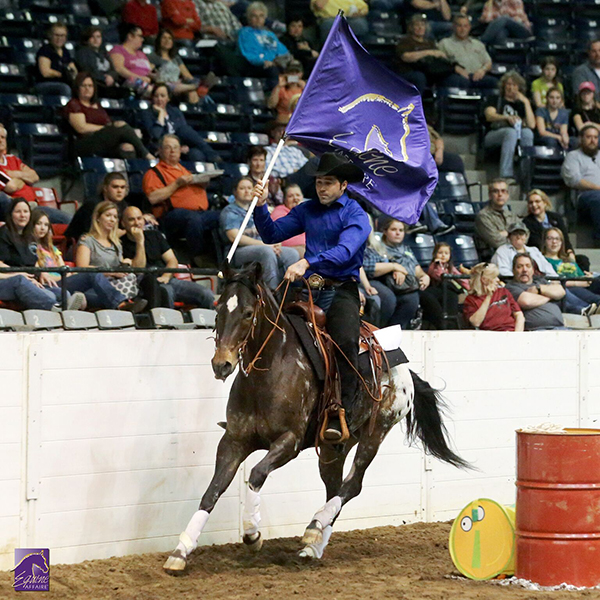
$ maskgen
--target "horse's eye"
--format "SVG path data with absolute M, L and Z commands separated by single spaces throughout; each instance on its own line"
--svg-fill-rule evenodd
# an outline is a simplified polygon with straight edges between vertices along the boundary
M 246 309 L 243 313 L 243 318 L 247 320 L 248 319 L 252 318 L 253 314 L 253 311 L 250 309 Z

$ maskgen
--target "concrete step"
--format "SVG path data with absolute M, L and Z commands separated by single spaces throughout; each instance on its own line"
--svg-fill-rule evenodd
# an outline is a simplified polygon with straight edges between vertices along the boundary
M 467 182 L 472 183 L 479 181 L 484 185 L 487 185 L 488 179 L 488 175 L 485 170 L 467 169 L 466 170 Z
M 472 154 L 460 154 L 460 155 L 462 159 L 466 170 L 476 170 L 476 156 Z
M 576 247 L 576 253 L 585 255 L 589 258 L 590 262 L 591 272 L 600 272 L 600 248 L 586 247 Z
M 476 150 L 477 137 L 475 133 L 468 136 L 463 136 L 447 134 L 443 135 L 445 149 L 451 152 L 455 152 L 459 154 L 474 154 Z

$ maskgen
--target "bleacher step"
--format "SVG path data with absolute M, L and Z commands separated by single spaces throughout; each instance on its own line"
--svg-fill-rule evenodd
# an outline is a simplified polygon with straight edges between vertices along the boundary
M 596 273 L 600 273 L 600 248 L 582 247 L 575 247 L 576 253 L 584 255 L 588 257 L 590 261 L 590 265 L 591 271 Z
M 463 161 L 466 170 L 476 170 L 476 156 L 472 154 L 462 153 L 460 155 Z
M 444 134 L 443 136 L 445 149 L 450 152 L 454 152 L 463 155 L 474 154 L 474 149 L 476 149 L 477 138 L 476 134 L 471 134 L 467 136 L 461 135 Z

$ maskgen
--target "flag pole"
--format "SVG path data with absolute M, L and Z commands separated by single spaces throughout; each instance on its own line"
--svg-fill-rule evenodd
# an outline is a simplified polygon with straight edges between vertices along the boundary
M 233 256 L 238 246 L 242 236 L 252 215 L 254 209 L 259 199 L 258 196 L 254 196 L 251 204 L 238 231 L 235 239 L 227 256 L 226 260 L 230 263 Z M 267 184 L 269 177 L 277 159 L 282 148 L 285 143 L 285 135 L 279 142 L 264 173 L 261 183 L 263 187 Z M 222 278 L 222 273 L 220 272 L 218 276 Z

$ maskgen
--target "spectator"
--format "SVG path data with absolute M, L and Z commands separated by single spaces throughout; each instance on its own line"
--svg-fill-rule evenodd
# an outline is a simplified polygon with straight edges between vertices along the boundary
M 222 41 L 235 41 L 238 33 L 242 26 L 237 17 L 233 14 L 228 6 L 219 0 L 195 0 L 195 4 L 200 18 L 203 25 L 202 31 L 205 37 L 212 37 Z
M 463 316 L 472 326 L 480 330 L 501 331 L 523 331 L 525 323 L 523 312 L 509 290 L 500 285 L 498 269 L 495 264 L 481 263 L 471 269 L 471 288 L 463 306 Z
M 281 150 L 273 168 L 272 173 L 275 177 L 286 178 L 296 173 L 306 166 L 309 160 L 294 140 L 287 140 Z M 265 126 L 265 130 L 269 136 L 270 144 L 266 149 L 267 153 L 266 160 L 269 163 L 278 144 L 285 132 L 285 124 L 275 121 L 271 121 Z M 303 189 L 304 185 L 300 182 L 295 180 Z
M 249 171 L 248 176 L 252 179 L 254 184 L 262 181 L 266 168 L 266 164 L 267 150 L 261 146 L 250 146 L 248 153 L 248 161 Z M 280 178 L 270 174 L 268 185 L 268 191 L 267 202 L 270 207 L 281 205 L 284 198 Z M 233 195 L 229 200 L 231 202 L 235 201 Z
M 367 16 L 369 9 L 368 3 L 364 0 L 311 0 L 310 7 L 317 20 L 320 34 L 321 42 L 324 42 L 328 34 L 339 11 L 343 10 L 348 22 L 356 36 L 359 38 L 366 36 L 369 30 Z
M 218 212 L 208 210 L 208 201 L 206 191 L 207 180 L 199 181 L 202 177 L 194 176 L 181 165 L 181 143 L 176 135 L 168 134 L 163 137 L 159 144 L 160 162 L 145 173 L 143 180 L 143 190 L 153 207 L 152 211 L 155 217 L 160 220 L 168 240 L 185 238 L 190 254 L 195 260 L 212 246 L 211 232 L 218 226 L 219 218 Z
M 6 221 L 6 214 L 12 198 L 22 198 L 30 203 L 37 202 L 44 194 L 44 189 L 32 185 L 39 181 L 39 176 L 36 171 L 28 166 L 17 156 L 7 153 L 7 130 L 0 124 L 0 171 L 4 176 L 0 178 L 0 220 Z M 68 224 L 71 218 L 66 212 L 50 207 L 43 207 L 43 212 L 48 215 L 52 223 Z
M 76 59 L 77 65 L 80 71 L 88 73 L 95 81 L 101 95 L 112 97 L 125 97 L 129 95 L 128 90 L 123 90 L 119 89 L 118 84 L 119 75 L 113 68 L 103 44 L 102 32 L 100 28 L 96 27 L 90 27 L 85 29 L 81 36 L 80 45 L 76 52 Z
M 518 221 L 518 218 L 509 211 L 505 206 L 509 198 L 509 194 L 508 185 L 505 179 L 499 178 L 491 181 L 488 186 L 488 196 L 489 200 L 485 207 L 477 214 L 475 221 L 475 229 L 478 243 L 481 249 L 490 256 L 499 247 L 507 241 L 509 226 Z
M 98 103 L 96 83 L 89 74 L 82 72 L 77 75 L 74 86 L 74 96 L 65 107 L 65 111 L 69 124 L 76 134 L 75 151 L 78 156 L 100 156 L 125 159 L 138 157 L 153 160 L 153 156 L 146 148 L 134 129 L 124 121 L 112 121 L 107 113 Z
M 600 77 L 598 73 L 600 69 L 600 40 L 591 40 L 588 46 L 588 61 L 580 65 L 574 70 L 571 81 L 572 85 L 572 91 L 573 95 L 578 94 L 581 89 L 581 84 L 585 82 L 591 82 L 594 87 L 594 101 L 600 101 Z
M 139 267 L 141 263 L 140 257 L 143 253 L 143 236 L 138 234 L 137 240 L 138 252 L 133 261 L 124 262 L 118 231 L 118 209 L 114 203 L 107 201 L 102 201 L 94 209 L 91 229 L 80 241 L 77 247 L 75 260 L 78 267 L 86 267 L 115 268 L 127 264 Z M 136 313 L 140 312 L 147 306 L 147 301 L 143 299 L 135 299 L 139 292 L 135 274 L 127 273 L 111 272 L 104 275 L 112 286 L 116 288 L 125 299 L 117 305 L 118 309 Z M 88 300 L 92 306 L 95 299 L 88 296 Z
M 542 108 L 546 106 L 546 95 L 551 88 L 558 88 L 564 97 L 564 88 L 558 76 L 558 63 L 554 57 L 548 56 L 543 59 L 541 63 L 542 71 L 542 76 L 532 82 L 531 87 L 532 96 L 534 101 L 535 108 Z
M 444 84 L 449 87 L 470 88 L 496 88 L 497 80 L 488 74 L 492 67 L 492 60 L 482 42 L 470 36 L 471 26 L 469 18 L 463 15 L 456 15 L 453 21 L 453 35 L 440 41 L 439 48 L 455 66 L 455 74 L 449 75 Z
M 267 78 L 267 87 L 270 91 L 277 83 L 279 75 L 278 66 L 285 66 L 291 57 L 286 47 L 282 44 L 274 33 L 265 28 L 265 22 L 267 15 L 267 7 L 261 2 L 254 2 L 248 6 L 247 15 L 249 26 L 241 28 L 238 35 L 238 49 L 246 63 L 245 66 L 246 76 L 263 78 Z
M 263 279 L 269 288 L 273 290 L 278 286 L 288 268 L 299 260 L 298 252 L 293 248 L 284 246 L 280 244 L 268 245 L 262 241 L 255 226 L 253 217 L 251 216 L 240 240 L 239 245 L 232 259 L 232 265 L 236 268 L 253 261 L 261 263 L 263 270 Z M 252 179 L 248 177 L 242 177 L 234 187 L 235 202 L 223 209 L 220 219 L 220 228 L 227 242 L 226 247 L 227 253 L 236 237 L 252 201 L 254 184 Z
M 410 0 L 409 11 L 414 13 L 421 14 L 426 17 L 430 25 L 432 36 L 437 39 L 444 38 L 450 34 L 452 30 L 452 24 L 451 22 L 452 14 L 450 6 L 447 0 Z
M 301 17 L 294 17 L 287 22 L 287 32 L 279 39 L 287 48 L 296 61 L 300 61 L 303 67 L 304 72 L 307 76 L 311 73 L 314 66 L 319 55 L 319 52 L 311 48 L 310 43 L 304 35 L 304 23 Z
M 64 284 L 67 290 L 75 296 L 78 292 L 83 294 L 83 298 L 79 297 L 80 308 L 84 309 L 88 303 L 94 307 L 118 309 L 120 305 L 127 306 L 126 298 L 115 288 L 111 285 L 107 277 L 100 273 L 70 273 L 64 280 Z M 24 235 L 37 257 L 36 267 L 60 267 L 64 266 L 62 254 L 53 244 L 53 236 L 52 227 L 46 215 L 40 209 L 36 209 L 31 213 L 31 218 L 25 230 Z M 46 273 L 47 280 L 53 281 L 58 285 L 62 285 L 60 274 Z M 73 306 L 73 300 L 69 303 Z
M 565 291 L 559 282 L 549 283 L 546 279 L 534 276 L 534 266 L 531 257 L 527 254 L 519 254 L 514 257 L 513 264 L 513 277 L 506 286 L 517 302 L 524 314 L 525 320 L 525 330 L 555 329 L 564 327 L 563 317 L 558 302 L 564 298 Z
M 406 224 L 395 219 L 387 219 L 382 226 L 382 240 L 372 237 L 366 251 L 363 265 L 368 278 L 381 295 L 382 312 L 386 312 L 383 306 L 388 303 L 389 291 L 395 294 L 395 307 L 389 325 L 399 324 L 404 328 L 408 328 L 412 319 L 414 319 L 420 304 L 423 309 L 423 317 L 437 329 L 441 329 L 443 325 L 442 316 L 442 308 L 434 293 L 429 289 L 430 279 L 420 266 L 413 253 L 404 243 Z
M 287 66 L 283 74 L 280 74 L 278 83 L 273 89 L 267 101 L 267 107 L 276 111 L 276 121 L 279 123 L 287 124 L 292 116 L 291 104 L 292 98 L 300 96 L 306 84 L 303 78 L 302 64 L 298 61 L 293 60 Z
M 536 109 L 536 123 L 539 143 L 546 146 L 557 149 L 569 149 L 570 141 L 568 131 L 569 111 L 563 108 L 564 102 L 563 95 L 560 89 L 556 88 L 551 88 L 546 95 L 546 107 Z
M 129 25 L 135 26 L 140 29 L 144 37 L 156 36 L 159 30 L 157 10 L 155 6 L 147 0 L 129 0 L 123 8 L 121 18 L 122 22 Z
M 77 74 L 77 68 L 69 52 L 65 47 L 67 40 L 67 26 L 60 21 L 51 25 L 49 32 L 49 42 L 41 47 L 36 54 L 36 70 L 37 83 L 35 87 L 36 93 L 42 94 L 60 95 L 70 97 L 73 80 Z
M 574 109 L 572 115 L 573 124 L 579 134 L 586 125 L 591 125 L 600 131 L 600 105 L 594 95 L 596 88 L 592 82 L 586 81 L 580 84 L 578 93 L 575 99 Z
M 121 239 L 123 248 L 123 257 L 133 260 L 138 253 L 139 246 L 137 241 L 140 235 L 143 240 L 144 253 L 139 262 L 138 266 L 142 267 L 167 268 L 178 268 L 178 260 L 163 234 L 155 229 L 144 230 L 145 221 L 142 212 L 136 207 L 131 206 L 125 209 L 122 219 L 122 225 L 126 233 Z M 147 295 L 143 293 L 144 297 L 149 301 L 148 308 L 163 305 L 174 309 L 174 303 L 179 302 L 203 308 L 213 308 L 214 294 L 207 288 L 191 281 L 180 280 L 171 273 L 161 273 L 157 275 L 145 275 L 140 285 L 143 291 L 150 287 L 151 293 Z M 154 291 L 157 285 L 159 294 Z M 149 280 L 150 285 L 143 283 Z M 158 299 L 162 296 L 162 302 Z
M 600 164 L 596 162 L 598 153 L 598 129 L 593 125 L 586 125 L 579 132 L 580 147 L 568 153 L 562 166 L 561 173 L 563 179 L 568 187 L 578 191 L 577 206 L 579 215 L 590 220 L 593 228 L 593 238 L 596 245 L 600 247 Z
M 0 228 L 0 262 L 1 266 L 24 267 L 35 267 L 37 258 L 29 245 L 29 240 L 24 233 L 30 221 L 31 215 L 31 210 L 27 201 L 22 198 L 14 198 L 9 207 L 6 219 L 6 224 Z M 60 310 L 60 305 L 62 294 L 55 281 L 50 278 L 47 273 L 41 273 L 35 278 L 46 293 L 45 309 Z M 85 300 L 84 294 L 78 294 L 69 298 L 68 308 L 72 310 L 78 310 L 83 307 Z M 34 277 L 29 280 L 35 282 Z
M 115 70 L 124 81 L 125 85 L 139 96 L 147 96 L 151 95 L 153 77 L 152 72 L 154 67 L 141 49 L 144 43 L 144 39 L 141 27 L 134 25 L 124 25 L 122 29 L 122 44 L 114 46 L 110 51 L 109 56 Z
M 183 113 L 176 107 L 170 104 L 170 94 L 167 85 L 159 82 L 155 87 L 152 94 L 152 106 L 140 113 L 141 124 L 149 140 L 151 149 L 155 151 L 161 138 L 166 134 L 176 134 L 183 144 L 182 153 L 186 155 L 185 160 L 196 162 L 222 162 L 220 157 L 187 122 Z
M 276 206 L 270 215 L 274 221 L 287 215 L 297 205 L 304 201 L 304 199 L 301 188 L 296 183 L 286 186 L 283 204 Z M 282 246 L 286 246 L 294 248 L 302 259 L 305 253 L 306 239 L 305 232 L 286 240 L 282 242 Z M 253 178 L 253 183 L 256 183 Z
M 192 40 L 200 34 L 202 24 L 193 0 L 162 0 L 161 4 L 162 26 L 172 32 L 173 36 L 179 40 Z
M 171 92 L 175 96 L 183 96 L 189 103 L 199 103 L 198 89 L 200 82 L 198 79 L 193 78 L 191 74 L 178 54 L 173 35 L 169 30 L 161 30 L 156 38 L 154 52 L 149 55 L 149 61 L 157 68 L 156 80 L 161 83 L 166 84 Z
M 501 45 L 505 43 L 508 38 L 529 39 L 532 35 L 532 26 L 525 12 L 522 0 L 487 0 L 484 6 L 480 21 L 484 23 L 488 24 L 484 33 L 480 36 L 480 40 L 487 46 Z
M 439 172 L 458 172 L 462 174 L 466 182 L 466 175 L 463 160 L 459 154 L 445 151 L 445 145 L 442 136 L 430 125 L 427 126 L 430 140 L 430 148 Z
M 490 261 L 498 266 L 500 275 L 510 277 L 513 273 L 513 259 L 515 255 L 522 253 L 527 253 L 535 263 L 540 272 L 551 277 L 556 276 L 556 273 L 552 266 L 544 257 L 539 249 L 535 247 L 526 245 L 529 236 L 529 232 L 527 228 L 521 221 L 517 221 L 508 225 L 508 238 L 507 242 L 498 248 Z
M 501 147 L 499 177 L 513 179 L 514 171 L 513 165 L 517 143 L 524 147 L 533 146 L 533 130 L 536 124 L 535 117 L 529 101 L 524 94 L 525 88 L 525 80 L 515 71 L 510 71 L 501 78 L 499 83 L 500 95 L 490 97 L 484 112 L 485 119 L 489 128 L 484 139 L 484 147 L 489 149 Z
M 410 17 L 407 26 L 407 34 L 401 37 L 395 48 L 396 70 L 402 77 L 416 86 L 421 95 L 426 87 L 442 82 L 446 77 L 454 73 L 454 68 L 447 58 L 445 53 L 438 49 L 434 41 L 426 37 L 428 26 L 427 18 L 421 14 L 415 14 Z

